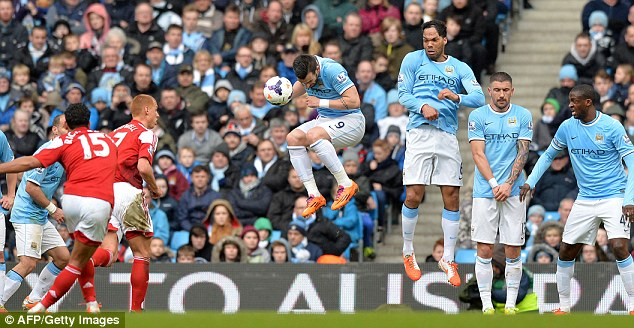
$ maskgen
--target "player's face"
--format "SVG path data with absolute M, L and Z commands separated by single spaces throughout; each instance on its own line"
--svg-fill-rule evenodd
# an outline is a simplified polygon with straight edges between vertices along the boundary
M 433 61 L 437 61 L 441 60 L 444 53 L 444 48 L 447 42 L 447 39 L 440 36 L 435 28 L 428 28 L 423 31 L 423 42 L 424 48 L 428 57 Z
M 68 133 L 69 129 L 66 122 L 65 116 L 62 116 L 58 125 L 54 126 L 53 127 L 53 132 L 55 137 L 63 135 L 67 133 Z
M 510 81 L 498 82 L 500 81 L 493 81 L 488 89 L 491 99 L 491 105 L 498 109 L 499 111 L 503 111 L 507 109 L 510 103 L 511 97 L 513 95 L 514 89 L 512 86 Z
M 259 239 L 258 238 L 258 234 L 255 232 L 249 232 L 244 236 L 243 240 L 247 249 L 252 250 L 257 248 L 258 246 Z
M 316 72 L 308 72 L 308 73 L 304 79 L 299 79 L 298 77 L 298 81 L 303 85 L 305 89 L 313 88 L 317 83 L 317 81 L 319 73 L 319 69 L 318 67 Z
M 585 99 L 577 94 L 572 92 L 571 92 L 569 96 L 569 106 L 571 110 L 573 117 L 577 119 L 582 119 L 586 117 L 592 107 L 592 99 Z
M 152 106 L 147 108 L 147 112 L 148 120 L 148 124 L 147 128 L 152 129 L 158 125 L 159 114 L 158 111 L 158 106 L 157 102 L 153 99 L 153 104 Z
M 287 260 L 287 256 L 286 247 L 280 245 L 273 248 L 272 253 L 272 255 L 274 263 L 285 263 Z

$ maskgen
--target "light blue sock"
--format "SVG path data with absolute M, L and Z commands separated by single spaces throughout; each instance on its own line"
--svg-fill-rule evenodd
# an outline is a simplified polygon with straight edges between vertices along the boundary
M 412 209 L 403 204 L 402 207 L 402 233 L 404 242 L 403 249 L 403 255 L 411 255 L 414 251 L 413 245 L 413 241 L 415 229 L 418 219 L 418 208 Z

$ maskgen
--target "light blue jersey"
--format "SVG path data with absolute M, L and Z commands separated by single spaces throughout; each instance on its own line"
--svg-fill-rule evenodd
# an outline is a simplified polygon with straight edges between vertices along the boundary
M 342 65 L 331 59 L 315 56 L 318 61 L 320 69 L 320 73 L 317 79 L 315 86 L 306 89 L 307 94 L 321 99 L 333 100 L 340 99 L 342 94 L 348 89 L 355 85 L 348 76 L 347 72 Z M 319 115 L 323 117 L 339 117 L 353 113 L 360 113 L 360 108 L 352 108 L 348 110 L 343 110 L 328 108 L 320 108 L 317 109 Z
M 62 165 L 58 161 L 52 165 L 46 168 L 38 168 L 30 170 L 24 173 L 17 191 L 10 222 L 21 224 L 35 224 L 44 225 L 48 219 L 48 211 L 44 208 L 35 203 L 26 190 L 27 182 L 32 182 L 39 186 L 42 190 L 46 198 L 50 200 L 61 183 L 64 172 Z M 37 150 L 36 153 L 49 145 L 51 141 L 48 141 Z
M 517 140 L 524 140 L 531 141 L 533 133 L 532 115 L 530 111 L 520 106 L 511 104 L 508 110 L 503 113 L 496 112 L 488 105 L 477 108 L 469 115 L 468 132 L 469 141 L 480 140 L 485 141 L 485 155 L 495 178 L 501 184 L 510 177 L 517 154 Z M 475 166 L 473 198 L 493 198 L 492 189 L 487 181 Z M 512 187 L 510 196 L 517 196 L 525 180 L 524 174 L 520 174 Z
M 429 124 L 451 134 L 456 134 L 458 128 L 457 113 L 459 105 L 475 108 L 485 105 L 485 99 L 482 89 L 470 67 L 464 63 L 450 56 L 443 62 L 434 62 L 429 59 L 423 49 L 408 53 L 402 62 L 398 79 L 398 87 L 399 101 L 410 113 L 407 131 L 425 124 Z M 422 114 L 422 107 L 426 104 L 434 108 L 440 113 L 437 120 L 429 121 Z M 455 93 L 460 95 L 460 101 L 457 103 L 448 99 L 438 100 L 438 94 L 444 89 L 448 89 Z M 468 94 L 460 94 L 464 89 Z
M 589 123 L 584 123 L 574 118 L 569 118 L 561 124 L 545 154 L 541 156 L 533 171 L 527 180 L 528 184 L 533 188 L 550 163 L 553 151 L 568 151 L 577 180 L 579 191 L 578 199 L 587 200 L 623 197 L 626 191 L 626 175 L 622 162 L 622 158 L 634 152 L 634 148 L 622 124 L 607 115 L 597 112 L 597 117 Z M 543 161 L 546 154 L 548 159 Z M 633 195 L 629 195 L 628 199 L 631 199 Z
M 14 155 L 12 149 L 11 149 L 5 134 L 1 131 L 0 132 L 0 162 L 5 163 L 12 161 L 14 159 Z M 5 209 L 0 206 L 0 214 L 8 215 L 9 211 L 10 210 Z

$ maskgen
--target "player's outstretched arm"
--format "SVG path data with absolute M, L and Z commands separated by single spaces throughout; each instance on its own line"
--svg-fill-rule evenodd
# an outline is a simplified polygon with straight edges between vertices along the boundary
M 521 187 L 520 196 L 520 200 L 523 201 L 527 193 L 526 188 L 530 190 L 534 189 L 535 185 L 550 166 L 550 165 L 556 156 L 560 151 L 553 147 L 552 141 L 549 146 L 545 151 L 540 157 L 534 167 L 531 173 L 527 179 L 525 184 Z
M 24 156 L 5 163 L 0 164 L 0 174 L 5 173 L 17 173 L 40 167 L 44 167 L 42 163 L 36 158 L 32 156 Z M 15 190 L 15 183 L 14 186 L 13 190 Z
M 146 183 L 149 190 L 151 194 L 151 197 L 155 199 L 161 197 L 161 192 L 156 183 L 154 176 L 152 167 L 147 158 L 139 158 L 138 165 L 137 163 L 137 168 L 142 178 Z

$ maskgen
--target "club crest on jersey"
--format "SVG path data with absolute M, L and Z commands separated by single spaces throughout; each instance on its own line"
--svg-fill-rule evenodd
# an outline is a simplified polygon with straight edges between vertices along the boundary
M 603 143 L 604 141 L 604 135 L 601 133 L 596 133 L 595 137 L 595 141 L 598 143 Z
M 626 144 L 631 144 L 631 139 L 627 136 L 629 135 L 623 135 L 623 139 Z
M 341 83 L 343 83 L 347 81 L 347 77 L 345 73 L 343 72 L 342 72 L 338 75 L 337 76 L 337 80 Z
M 445 72 L 448 74 L 453 74 L 454 71 L 454 67 L 452 66 L 445 66 Z
M 473 121 L 469 121 L 468 126 L 468 130 L 472 132 L 476 130 L 476 123 Z
M 509 117 L 507 121 L 508 126 L 511 127 L 515 127 L 517 125 L 517 121 L 516 117 L 512 116 L 514 117 Z

